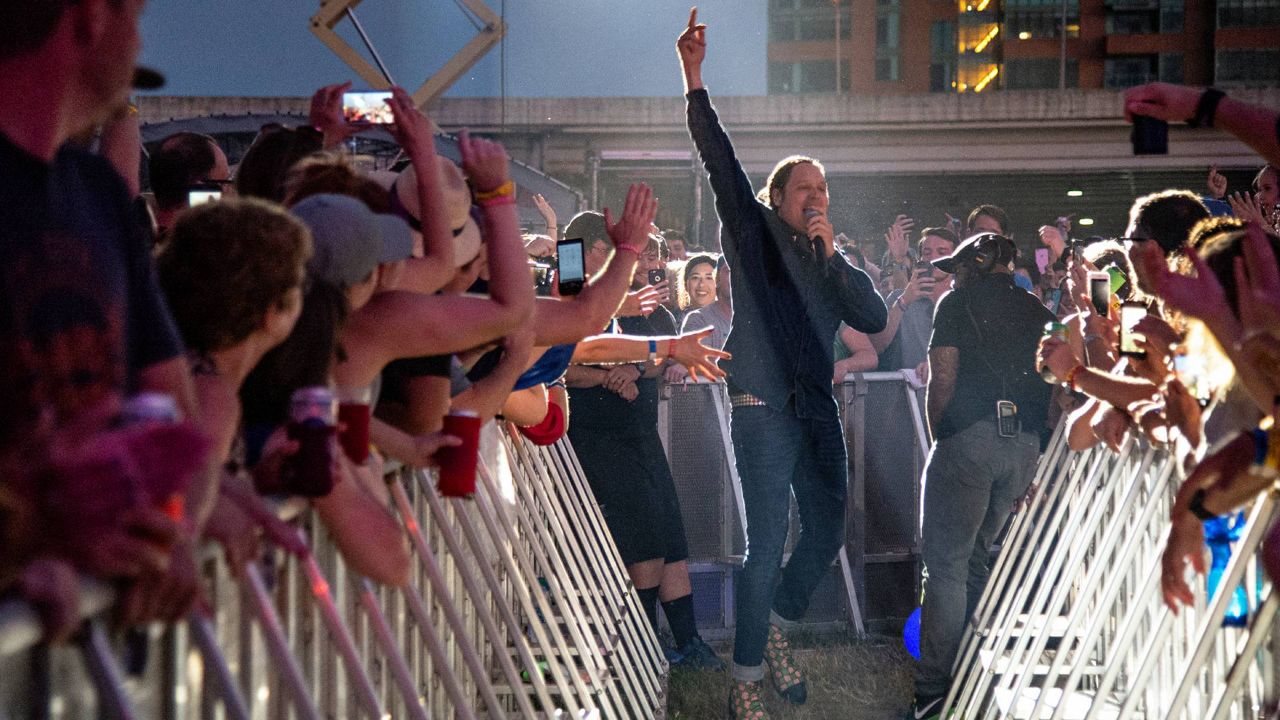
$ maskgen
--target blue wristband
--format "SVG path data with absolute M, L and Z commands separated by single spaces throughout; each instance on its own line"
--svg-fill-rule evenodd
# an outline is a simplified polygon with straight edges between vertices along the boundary
M 656 364 L 657 360 L 657 342 L 653 339 L 648 339 L 648 348 L 649 362 Z

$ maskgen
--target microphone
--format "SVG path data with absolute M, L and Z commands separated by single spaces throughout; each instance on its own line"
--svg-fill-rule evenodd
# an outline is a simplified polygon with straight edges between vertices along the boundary
M 812 234 L 809 238 L 812 250 L 816 259 L 821 263 L 825 258 L 821 236 Z M 806 220 L 822 215 L 819 211 L 813 208 L 805 208 L 803 213 Z

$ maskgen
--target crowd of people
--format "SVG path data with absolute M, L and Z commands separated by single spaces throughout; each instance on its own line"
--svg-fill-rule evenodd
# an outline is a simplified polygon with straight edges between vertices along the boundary
M 0 227 L 0 591 L 23 597 L 40 611 L 49 641 L 75 630 L 79 577 L 118 582 L 122 625 L 181 619 L 201 597 L 200 545 L 217 542 L 234 570 L 258 556 L 267 530 L 253 520 L 289 504 L 312 506 L 352 569 L 392 587 L 408 582 L 411 554 L 382 480 L 386 461 L 426 468 L 465 440 L 443 430 L 450 414 L 504 422 L 540 445 L 570 437 L 644 609 L 656 627 L 660 606 L 674 639 L 667 655 L 673 664 L 724 670 L 726 663 L 698 636 L 679 499 L 657 431 L 658 384 L 726 380 L 732 409 L 731 436 L 747 514 L 748 555 L 737 578 L 730 717 L 762 720 L 764 676 L 788 702 L 804 703 L 809 689 L 787 639 L 844 540 L 847 450 L 831 388 L 852 372 L 899 370 L 925 388 L 932 447 L 925 472 L 924 559 L 927 575 L 914 717 L 925 718 L 944 696 L 963 628 L 987 581 L 990 545 L 1016 503 L 1035 492 L 1029 481 L 1048 433 L 1063 417 L 1071 450 L 1102 444 L 1123 453 L 1132 434 L 1169 447 L 1188 473 L 1174 508 L 1162 584 L 1169 605 L 1192 602 L 1185 565 L 1204 570 L 1201 521 L 1246 502 L 1280 473 L 1280 440 L 1268 424 L 1280 394 L 1280 140 L 1276 114 L 1210 91 L 1154 84 L 1127 93 L 1125 113 L 1218 127 L 1247 141 L 1267 162 L 1250 189 L 1232 194 L 1215 168 L 1203 194 L 1174 189 L 1136 199 L 1124 238 L 1074 238 L 1067 218 L 1040 228 L 1036 247 L 1018 247 L 1003 208 L 989 203 L 923 228 L 901 215 L 878 242 L 853 242 L 831 226 L 825 169 L 815 157 L 785 157 L 758 191 L 750 184 L 702 81 L 707 29 L 694 14 L 676 43 L 686 90 L 688 132 L 709 176 L 722 229 L 715 248 L 693 247 L 682 233 L 653 226 L 659 200 L 645 184 L 631 186 L 619 213 L 582 211 L 563 226 L 545 199 L 533 197 L 544 225 L 522 233 L 507 154 L 500 143 L 459 132 L 460 166 L 437 154 L 429 121 L 399 87 L 388 102 L 404 162 L 384 172 L 360 172 L 343 147 L 363 127 L 342 116 L 343 84 L 320 88 L 302 127 L 266 126 L 234 167 L 214 137 L 182 132 L 156 143 L 145 164 L 130 88 L 155 82 L 155 74 L 135 67 L 142 0 L 19 1 L 0 7 Z M 553 269 L 559 239 L 580 240 L 586 281 L 578 294 L 560 294 Z M 801 514 L 800 540 L 783 565 L 792 496 Z

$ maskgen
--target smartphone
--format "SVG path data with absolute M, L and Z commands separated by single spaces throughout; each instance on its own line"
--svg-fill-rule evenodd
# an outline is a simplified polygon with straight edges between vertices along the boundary
M 1174 355 L 1173 362 L 1175 375 L 1202 408 L 1207 407 L 1211 399 L 1203 357 L 1190 357 L 1184 351 Z
M 1147 352 L 1136 343 L 1146 338 L 1142 335 L 1134 331 L 1135 326 L 1150 312 L 1145 304 L 1133 301 L 1122 303 L 1120 315 L 1119 350 L 1121 355 L 1135 357 L 1145 357 Z
M 667 279 L 666 272 L 662 269 L 650 269 L 647 274 L 647 283 L 651 286 L 656 286 Z
M 999 400 L 996 404 L 998 427 L 998 436 L 1006 438 L 1013 438 L 1017 436 L 1020 430 L 1016 404 L 1011 401 L 1005 400 Z
M 1092 272 L 1088 273 L 1089 293 L 1093 307 L 1099 315 L 1105 317 L 1109 316 L 1111 291 L 1110 290 L 1111 276 L 1104 272 Z
M 394 123 L 394 118 L 391 108 L 386 102 L 392 97 L 392 92 L 378 91 L 371 92 L 347 92 L 343 94 L 343 113 L 345 121 L 350 124 L 385 125 Z
M 575 295 L 580 292 L 585 282 L 584 251 L 584 241 L 580 238 L 564 240 L 557 242 L 556 272 L 557 277 L 559 294 L 563 296 Z
M 919 276 L 925 278 L 933 278 L 933 274 L 934 266 L 929 261 L 918 261 L 915 266 L 916 270 L 919 272 Z
M 1049 249 L 1044 247 L 1035 249 L 1035 263 L 1040 273 L 1043 274 L 1050 264 Z
M 1134 155 L 1168 155 L 1168 135 L 1169 127 L 1168 122 L 1147 116 L 1135 115 L 1133 119 L 1133 125 L 1131 135 L 1132 146 Z
M 196 186 L 189 189 L 188 196 L 188 206 L 192 207 L 221 200 L 222 195 L 221 188 L 216 185 L 211 185 L 207 186 Z

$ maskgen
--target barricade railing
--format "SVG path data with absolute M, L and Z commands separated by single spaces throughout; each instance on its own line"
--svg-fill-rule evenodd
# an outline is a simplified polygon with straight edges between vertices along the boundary
M 568 441 L 540 448 L 490 426 L 486 434 L 474 498 L 443 498 L 436 490 L 433 473 L 400 469 L 387 476 L 393 507 L 407 533 L 413 565 L 409 582 L 401 589 L 379 586 L 352 571 L 313 512 L 289 525 L 273 517 L 260 518 L 282 542 L 233 575 L 219 553 L 208 553 L 205 579 L 210 603 L 145 643 L 145 670 L 122 668 L 117 639 L 104 628 L 112 596 L 107 587 L 91 583 L 82 603 L 86 622 L 73 646 L 39 647 L 40 622 L 31 608 L 16 600 L 0 606 L 0 719 L 31 717 L 78 717 L 259 720 L 265 718 L 464 718 L 549 717 L 653 719 L 665 715 L 665 661 Z M 41 667 L 66 666 L 56 677 Z
M 1052 438 L 1035 476 L 1038 492 L 1028 507 L 1014 516 L 985 593 L 975 609 L 955 666 L 954 681 L 943 712 L 958 718 L 1253 718 L 1276 705 L 1270 652 L 1262 652 L 1278 603 L 1259 565 L 1258 548 L 1276 512 L 1273 492 L 1256 499 L 1213 597 L 1206 602 L 1202 580 L 1196 579 L 1197 603 L 1176 616 L 1164 605 L 1160 581 L 1162 554 L 1169 531 L 1169 514 L 1180 480 L 1176 460 L 1167 452 L 1134 440 L 1119 455 L 1100 447 L 1079 453 L 1069 451 L 1061 428 Z M 1223 627 L 1228 607 L 1242 581 L 1248 596 L 1249 616 L 1244 627 Z

